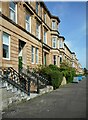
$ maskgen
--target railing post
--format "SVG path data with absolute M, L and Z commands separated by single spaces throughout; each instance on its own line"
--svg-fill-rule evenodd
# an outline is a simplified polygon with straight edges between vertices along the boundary
M 37 76 L 37 92 L 39 95 L 39 81 Z
M 30 96 L 30 81 L 28 77 L 28 96 Z

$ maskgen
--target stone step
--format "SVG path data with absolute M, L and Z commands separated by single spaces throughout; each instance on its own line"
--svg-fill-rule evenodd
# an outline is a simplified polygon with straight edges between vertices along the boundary
M 43 94 L 47 92 L 53 91 L 53 87 L 52 86 L 48 86 L 42 89 L 40 89 L 40 94 Z

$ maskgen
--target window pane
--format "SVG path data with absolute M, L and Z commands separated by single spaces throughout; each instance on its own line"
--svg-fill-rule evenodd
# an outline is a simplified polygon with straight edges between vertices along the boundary
M 29 31 L 30 30 L 30 26 L 28 22 L 26 22 L 26 30 Z
M 36 2 L 36 13 L 38 13 L 38 2 Z
M 60 41 L 60 48 L 62 48 L 62 41 Z
M 44 51 L 44 64 L 45 66 L 47 61 L 46 60 L 46 53 Z
M 46 31 L 44 31 L 44 43 L 46 43 Z
M 3 33 L 3 44 L 5 44 L 9 45 L 9 35 L 7 33 Z
M 54 21 L 52 21 L 52 29 L 56 29 L 56 22 Z
M 52 44 L 53 48 L 56 48 L 56 38 L 54 36 L 52 39 Z
M 44 13 L 44 21 L 46 24 L 46 13 Z
M 38 63 L 38 48 L 36 48 L 36 63 Z
M 26 15 L 26 20 L 29 21 L 30 16 L 28 15 Z
M 39 33 L 40 35 L 39 31 L 40 33 L 39 29 L 39 25 L 40 24 L 36 23 L 36 37 L 39 38 Z
M 60 57 L 60 63 L 62 63 L 62 57 Z
M 26 30 L 30 32 L 31 28 L 30 27 L 30 15 L 26 15 Z
M 7 33 L 3 33 L 3 57 L 5 58 L 9 58 L 9 35 Z
M 14 21 L 15 21 L 15 12 L 11 10 L 10 11 L 10 19 Z
M 8 45 L 4 45 L 3 43 L 3 57 L 5 58 L 9 58 L 9 49 Z
M 32 56 L 31 61 L 33 64 L 34 62 L 34 47 L 32 46 L 31 50 L 32 54 L 31 58 Z
M 14 2 L 10 2 L 10 6 L 14 11 L 15 9 L 15 3 Z

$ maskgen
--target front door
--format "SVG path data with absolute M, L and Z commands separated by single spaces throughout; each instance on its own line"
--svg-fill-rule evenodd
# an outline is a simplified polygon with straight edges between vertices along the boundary
M 18 63 L 19 67 L 18 65 L 19 71 L 20 73 L 23 67 L 23 49 L 25 45 L 25 42 L 20 40 L 19 41 L 19 54 L 18 58 L 19 64 Z
M 44 52 L 44 65 L 46 66 L 47 63 L 46 58 L 46 52 Z

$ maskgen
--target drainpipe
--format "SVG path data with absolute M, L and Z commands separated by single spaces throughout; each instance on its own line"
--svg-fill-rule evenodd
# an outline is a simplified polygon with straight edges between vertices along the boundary
M 41 24 L 41 37 L 42 49 L 42 66 L 43 64 L 43 26 Z

